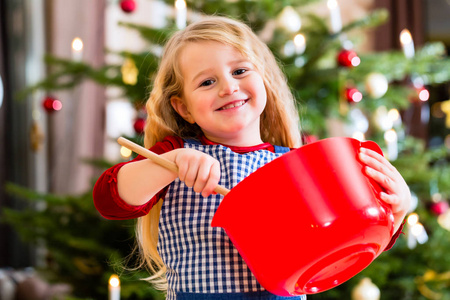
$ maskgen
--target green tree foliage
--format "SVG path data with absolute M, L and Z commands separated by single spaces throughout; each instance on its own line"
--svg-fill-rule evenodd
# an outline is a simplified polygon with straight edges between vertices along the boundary
M 395 108 L 402 111 L 413 105 L 411 101 L 418 94 L 410 83 L 411 78 L 420 76 L 428 88 L 450 82 L 450 63 L 442 43 L 430 43 L 418 50 L 413 58 L 408 60 L 400 50 L 359 54 L 362 64 L 353 68 L 338 66 L 336 56 L 342 49 L 342 39 L 353 30 L 378 26 L 390 18 L 385 10 L 376 10 L 363 18 L 344 25 L 342 31 L 337 33 L 330 32 L 328 21 L 311 12 L 303 13 L 303 8 L 318 0 L 250 1 L 246 0 L 228 1 L 186 1 L 189 8 L 199 13 L 231 16 L 242 20 L 260 34 L 272 26 L 273 30 L 266 42 L 277 58 L 287 77 L 300 109 L 303 132 L 323 138 L 329 136 L 327 120 L 334 117 L 344 123 L 349 122 L 347 113 L 340 106 L 345 88 L 350 84 L 363 93 L 363 100 L 358 103 L 346 104 L 348 108 L 357 107 L 371 120 L 378 107 Z M 441 227 L 430 210 L 432 182 L 446 200 L 450 195 L 449 149 L 443 146 L 429 149 L 426 142 L 407 135 L 399 139 L 399 158 L 393 162 L 419 199 L 417 212 L 429 235 L 429 241 L 412 249 L 408 248 L 404 236 L 400 237 L 393 249 L 384 253 L 364 271 L 345 283 L 327 292 L 309 296 L 310 299 L 350 299 L 351 291 L 362 277 L 369 277 L 381 289 L 382 299 L 450 299 L 450 281 L 447 276 L 450 269 L 450 246 L 449 231 Z M 10 192 L 33 201 L 28 211 L 5 211 L 6 219 L 27 239 L 34 242 L 45 241 L 52 261 L 48 271 L 60 279 L 66 279 L 89 293 L 101 293 L 101 283 L 112 271 L 111 262 L 119 261 L 130 252 L 133 236 L 131 223 L 122 221 L 108 221 L 100 217 L 93 206 L 90 192 L 83 195 L 61 197 L 40 194 L 15 186 L 9 186 Z M 174 20 L 169 20 L 168 28 L 158 29 L 130 23 L 120 23 L 131 30 L 137 30 L 148 45 L 149 51 L 141 53 L 121 52 L 114 54 L 133 61 L 138 71 L 136 84 L 127 84 L 122 79 L 121 64 L 109 64 L 96 69 L 84 63 L 47 56 L 45 61 L 52 71 L 43 81 L 27 89 L 24 94 L 39 90 L 49 91 L 72 88 L 83 80 L 90 79 L 101 85 L 118 87 L 126 98 L 138 108 L 145 104 L 159 60 L 157 48 L 162 46 L 169 36 L 176 30 Z M 302 22 L 301 32 L 306 38 L 306 47 L 304 53 L 288 55 L 283 51 L 286 44 L 296 34 L 273 26 L 282 10 L 290 4 L 300 15 Z M 389 83 L 389 89 L 383 96 L 374 99 L 366 89 L 365 81 L 369 73 L 382 73 Z M 383 132 L 371 124 L 368 138 L 384 146 Z M 141 288 L 140 295 L 125 292 L 124 299 L 156 294 L 150 288 Z M 129 282 L 124 283 L 122 287 L 136 290 L 137 280 L 130 275 Z M 35 209 L 37 203 L 45 204 L 43 209 Z M 406 129 L 407 124 L 402 124 L 401 129 Z M 165 1 L 169 5 L 173 5 L 173 1 Z

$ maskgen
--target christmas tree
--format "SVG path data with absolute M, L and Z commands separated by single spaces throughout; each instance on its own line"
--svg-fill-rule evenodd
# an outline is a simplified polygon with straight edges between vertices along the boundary
M 358 284 L 364 278 L 369 278 L 381 291 L 382 299 L 450 299 L 450 238 L 450 212 L 447 200 L 450 194 L 449 143 L 449 100 L 434 97 L 433 92 L 450 81 L 450 63 L 442 43 L 429 43 L 416 50 L 408 30 L 403 31 L 400 37 L 403 49 L 393 51 L 358 53 L 359 36 L 349 38 L 354 30 L 377 27 L 390 18 L 386 10 L 376 10 L 363 18 L 346 24 L 341 24 L 338 3 L 334 1 L 294 0 L 290 1 L 185 1 L 177 0 L 174 16 L 169 18 L 165 28 L 156 28 L 130 23 L 121 23 L 124 27 L 138 31 L 152 50 L 135 53 L 127 51 L 115 53 L 122 58 L 121 64 L 108 64 L 100 68 L 94 68 L 82 62 L 47 56 L 45 61 L 53 70 L 46 79 L 23 92 L 30 93 L 36 90 L 50 91 L 73 88 L 83 80 L 90 79 L 102 85 L 116 86 L 140 113 L 147 97 L 148 88 L 158 65 L 160 47 L 171 34 L 202 15 L 219 14 L 241 19 L 246 23 L 268 44 L 283 68 L 298 104 L 305 143 L 315 140 L 337 135 L 343 135 L 375 141 L 382 147 L 386 155 L 403 176 L 410 187 L 415 201 L 404 229 L 405 235 L 399 238 L 394 248 L 382 254 L 365 270 L 347 282 L 331 290 L 307 297 L 311 299 L 350 299 Z M 133 226 L 128 222 L 112 222 L 101 219 L 96 212 L 89 192 L 81 196 L 58 197 L 38 194 L 11 185 L 10 191 L 29 199 L 35 199 L 45 203 L 45 209 L 22 212 L 8 211 L 7 218 L 23 236 L 35 241 L 45 240 L 55 267 L 47 270 L 56 275 L 65 274 L 73 285 L 86 287 L 78 296 L 102 295 L 94 286 L 85 283 L 103 281 L 115 270 L 106 261 L 119 261 L 129 253 Z M 446 142 L 435 145 L 429 141 L 414 137 L 409 117 L 413 110 L 422 107 L 431 107 L 431 112 L 442 117 L 422 126 L 437 128 Z M 139 294 L 132 292 L 137 282 L 134 276 L 122 284 L 129 298 L 156 296 L 153 290 L 145 289 Z M 313 2 L 328 2 L 329 16 L 323 18 L 309 9 Z M 135 120 L 136 135 L 127 137 L 137 142 L 142 142 L 142 116 Z M 121 0 L 121 8 L 131 14 L 135 8 L 133 0 Z M 81 223 L 96 224 L 95 230 L 82 229 Z M 25 228 L 21 224 L 25 218 L 34 224 L 33 228 Z M 46 222 L 50 214 L 60 220 L 58 224 Z M 113 241 L 106 242 L 102 236 L 117 236 Z M 166 1 L 168 6 L 172 6 L 174 1 Z M 52 110 L 51 102 L 47 107 Z

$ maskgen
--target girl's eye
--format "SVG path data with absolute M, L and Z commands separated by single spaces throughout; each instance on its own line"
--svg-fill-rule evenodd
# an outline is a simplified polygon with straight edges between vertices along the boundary
M 233 75 L 241 75 L 247 71 L 244 69 L 239 69 L 235 71 L 234 70 Z
M 202 86 L 208 86 L 214 83 L 214 81 L 212 80 L 207 80 L 203 82 L 199 85 Z

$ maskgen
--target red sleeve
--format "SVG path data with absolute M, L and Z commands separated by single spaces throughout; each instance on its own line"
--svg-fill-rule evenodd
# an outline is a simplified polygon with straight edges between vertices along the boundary
M 136 218 L 146 215 L 157 201 L 165 196 L 166 188 L 162 190 L 146 203 L 140 206 L 134 206 L 127 203 L 119 196 L 117 186 L 117 174 L 121 167 L 126 164 L 144 159 L 147 159 L 139 154 L 135 159 L 127 162 L 120 163 L 108 169 L 100 176 L 95 185 L 93 191 L 94 204 L 96 208 L 102 216 L 108 219 L 119 220 Z M 184 143 L 182 139 L 178 137 L 170 136 L 155 144 L 150 150 L 158 154 L 161 154 L 175 149 L 184 147 Z
M 392 237 L 390 242 L 383 251 L 386 251 L 391 249 L 400 235 L 400 234 L 404 233 L 402 232 L 403 230 L 405 221 L 403 221 L 401 225 L 397 231 Z

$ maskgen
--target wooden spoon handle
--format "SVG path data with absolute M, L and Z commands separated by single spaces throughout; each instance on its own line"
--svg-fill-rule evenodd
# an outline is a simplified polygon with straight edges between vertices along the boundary
M 119 144 L 151 160 L 161 166 L 177 174 L 178 174 L 178 168 L 176 164 L 153 152 L 123 137 L 119 137 L 117 141 Z M 214 191 L 220 194 L 225 196 L 230 190 L 218 184 L 214 190 Z

